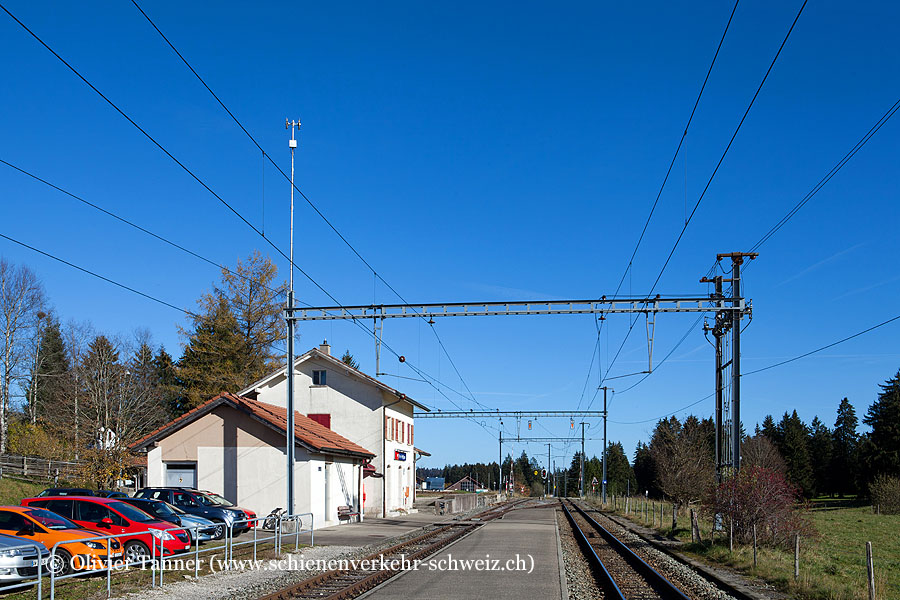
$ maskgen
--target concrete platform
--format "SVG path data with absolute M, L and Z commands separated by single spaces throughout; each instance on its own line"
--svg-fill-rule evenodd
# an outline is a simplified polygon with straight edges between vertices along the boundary
M 480 598 L 520 600 L 524 598 L 561 599 L 560 568 L 558 550 L 555 511 L 550 507 L 514 510 L 501 519 L 489 522 L 479 529 L 423 563 L 417 571 L 408 571 L 365 595 L 368 600 L 392 600 L 396 598 L 412 598 L 430 600 Z M 433 561 L 435 567 L 449 563 L 450 558 L 456 560 L 499 559 L 499 568 L 505 569 L 509 560 L 513 569 L 517 556 L 524 560 L 526 570 L 464 570 L 461 565 L 455 570 L 430 570 L 428 563 Z
M 386 538 L 403 535 L 415 529 L 437 522 L 444 522 L 448 520 L 448 516 L 423 513 L 415 513 L 401 517 L 386 519 L 382 518 L 365 518 L 362 523 L 348 523 L 315 530 L 315 545 L 362 546 L 378 542 Z M 308 534 L 304 534 L 304 539 L 308 542 Z

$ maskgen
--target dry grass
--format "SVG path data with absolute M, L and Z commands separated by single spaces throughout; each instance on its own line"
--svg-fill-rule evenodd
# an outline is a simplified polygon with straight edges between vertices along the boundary
M 710 563 L 726 565 L 746 574 L 762 578 L 796 597 L 812 600 L 868 600 L 865 541 L 873 543 L 877 599 L 900 599 L 900 515 L 874 515 L 871 506 L 853 506 L 851 502 L 830 500 L 827 507 L 823 501 L 815 504 L 809 515 L 819 533 L 816 540 L 801 540 L 800 563 L 800 577 L 796 582 L 793 577 L 794 565 L 793 551 L 760 547 L 758 551 L 758 564 L 754 570 L 752 547 L 735 545 L 734 552 L 729 551 L 726 537 L 718 533 L 715 545 L 709 539 L 711 524 L 703 520 L 700 524 L 704 543 L 690 544 L 689 515 L 679 514 L 675 537 L 686 542 L 685 552 Z M 630 520 L 655 529 L 663 535 L 671 536 L 672 505 L 650 502 L 649 506 L 655 509 L 653 522 L 644 518 L 643 499 L 637 499 L 634 505 L 639 509 L 627 515 Z M 659 509 L 662 505 L 664 528 L 659 526 Z M 615 512 L 625 517 L 621 504 Z

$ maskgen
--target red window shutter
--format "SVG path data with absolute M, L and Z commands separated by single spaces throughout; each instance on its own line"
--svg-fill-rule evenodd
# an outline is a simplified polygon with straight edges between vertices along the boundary
M 412 424 L 410 424 L 410 442 L 411 446 L 413 444 L 414 434 L 414 425 Z
M 405 439 L 404 430 L 404 424 L 401 420 L 399 423 L 400 427 L 400 443 L 404 443 Z
M 312 413 L 307 415 L 310 419 L 316 422 L 325 427 L 330 429 L 330 413 Z
M 384 436 L 386 440 L 390 440 L 390 418 L 386 416 L 385 415 L 384 430 Z

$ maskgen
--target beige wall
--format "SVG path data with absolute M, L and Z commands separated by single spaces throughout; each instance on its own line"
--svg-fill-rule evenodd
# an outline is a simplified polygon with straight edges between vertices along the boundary
M 228 406 L 220 406 L 161 440 L 159 444 L 164 462 L 197 461 L 197 447 L 250 447 L 279 446 L 283 449 L 285 445 L 283 438 L 270 428 L 242 412 Z

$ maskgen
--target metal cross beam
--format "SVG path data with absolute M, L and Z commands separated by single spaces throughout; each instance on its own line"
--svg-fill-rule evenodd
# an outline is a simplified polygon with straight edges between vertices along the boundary
M 650 298 L 602 298 L 593 300 L 570 300 L 519 302 L 484 302 L 417 304 L 393 304 L 313 307 L 299 308 L 294 311 L 297 321 L 374 319 L 395 318 L 424 318 L 474 316 L 593 314 L 641 313 L 645 314 L 666 313 L 699 313 L 725 311 L 745 311 L 743 298 L 738 305 L 732 305 L 731 299 L 714 298 L 707 296 L 683 297 L 663 297 L 658 295 Z
M 564 442 L 581 441 L 581 436 L 575 437 L 519 437 L 503 438 L 503 443 L 519 442 L 523 443 L 534 442 L 538 443 L 559 442 Z M 598 441 L 603 438 L 584 438 L 585 441 Z
M 541 418 L 553 418 L 557 417 L 570 418 L 599 418 L 603 416 L 603 411 L 497 411 L 482 410 L 480 411 L 473 410 L 469 411 L 438 411 L 423 413 L 417 412 L 412 415 L 416 418 L 499 418 L 507 417 L 520 418 L 524 417 Z

